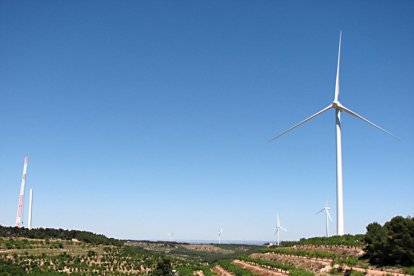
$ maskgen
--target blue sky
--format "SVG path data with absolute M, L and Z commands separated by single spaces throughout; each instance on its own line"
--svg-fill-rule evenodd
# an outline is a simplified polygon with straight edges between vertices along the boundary
M 273 240 L 277 213 L 288 232 L 281 235 L 282 240 L 324 235 L 324 217 L 314 215 L 328 200 L 332 208 L 335 228 L 336 185 L 334 111 L 327 112 L 274 143 L 267 142 L 270 138 L 329 104 L 333 100 L 339 30 L 343 31 L 341 74 L 341 103 L 397 135 L 402 140 L 397 140 L 350 116 L 343 114 L 343 140 L 345 233 L 363 233 L 367 224 L 373 221 L 384 222 L 397 215 L 413 215 L 414 141 L 413 77 L 414 73 L 414 2 L 410 1 L 20 1 L 0 1 L 0 225 L 14 225 L 24 156 L 29 156 L 26 190 L 34 189 L 33 223 L 35 227 L 56 227 L 88 230 L 119 238 L 142 239 L 168 239 L 167 232 L 175 232 L 175 239 L 216 239 L 219 227 L 224 227 L 223 239 L 240 240 Z

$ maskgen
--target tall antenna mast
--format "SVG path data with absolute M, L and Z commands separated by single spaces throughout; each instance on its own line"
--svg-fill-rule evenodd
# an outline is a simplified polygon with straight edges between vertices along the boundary
M 30 230 L 32 227 L 32 212 L 33 196 L 33 191 L 34 190 L 30 189 L 30 196 L 29 205 L 28 222 L 28 229 Z
M 16 227 L 21 227 L 23 223 L 22 218 L 23 207 L 24 195 L 24 191 L 26 179 L 27 166 L 28 162 L 28 158 L 29 157 L 25 156 L 24 161 L 24 165 L 22 177 L 20 192 L 18 207 L 17 214 L 16 223 Z

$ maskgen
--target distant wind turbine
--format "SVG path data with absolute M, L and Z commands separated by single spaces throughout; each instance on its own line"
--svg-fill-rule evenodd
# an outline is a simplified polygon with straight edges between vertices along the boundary
M 173 232 L 169 233 L 168 234 L 170 243 L 172 240 L 172 236 L 173 238 L 174 234 Z
M 220 228 L 218 233 L 219 239 L 219 244 L 221 244 L 221 236 L 223 232 L 223 228 Z
M 396 137 L 386 130 L 368 120 L 344 106 L 339 102 L 340 86 L 340 60 L 341 48 L 342 32 L 340 32 L 339 43 L 338 57 L 336 77 L 335 93 L 333 102 L 329 105 L 323 109 L 288 129 L 270 140 L 273 141 L 279 138 L 285 134 L 298 127 L 317 116 L 326 111 L 330 109 L 335 109 L 336 119 L 336 134 L 337 176 L 337 235 L 344 235 L 344 226 L 343 203 L 343 188 L 342 165 L 342 155 L 341 132 L 341 125 L 340 116 L 341 112 L 345 112 L 373 126 L 390 135 Z M 307 105 L 304 102 L 303 105 Z
M 316 213 L 317 214 L 322 213 L 320 212 L 325 212 L 326 218 L 326 237 L 329 237 L 329 219 L 332 223 L 332 217 L 331 219 L 330 211 L 328 211 L 332 208 L 328 207 L 328 203 L 326 203 L 325 207 L 321 209 L 321 210 Z
M 282 230 L 286 232 L 288 231 L 283 227 L 280 225 L 279 216 L 277 213 L 277 223 L 275 233 L 277 236 L 277 244 L 279 247 L 280 243 L 280 237 L 279 233 L 281 229 Z

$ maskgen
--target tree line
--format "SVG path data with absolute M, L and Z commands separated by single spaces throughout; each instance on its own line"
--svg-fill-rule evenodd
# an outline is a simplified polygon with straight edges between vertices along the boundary
M 97 234 L 90 232 L 86 231 L 74 230 L 54 229 L 50 228 L 36 228 L 30 229 L 22 227 L 21 228 L 15 227 L 8 227 L 0 225 L 0 237 L 20 237 L 36 239 L 55 239 L 70 240 L 74 239 L 88 243 L 93 244 L 113 245 L 118 246 L 122 246 L 123 242 L 119 240 L 113 238 L 109 238 L 101 234 Z
M 341 246 L 356 247 L 360 247 L 364 246 L 365 242 L 365 235 L 362 234 L 354 235 L 347 234 L 342 236 L 320 237 L 306 238 L 302 238 L 298 241 L 287 241 L 281 242 L 282 247 L 283 246 L 306 245 L 322 246 L 320 245 L 329 246 Z

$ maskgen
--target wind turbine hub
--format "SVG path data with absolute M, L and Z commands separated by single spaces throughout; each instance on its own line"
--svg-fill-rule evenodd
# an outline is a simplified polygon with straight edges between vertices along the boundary
M 339 101 L 335 101 L 332 103 L 332 107 L 338 110 L 342 110 L 342 105 Z

